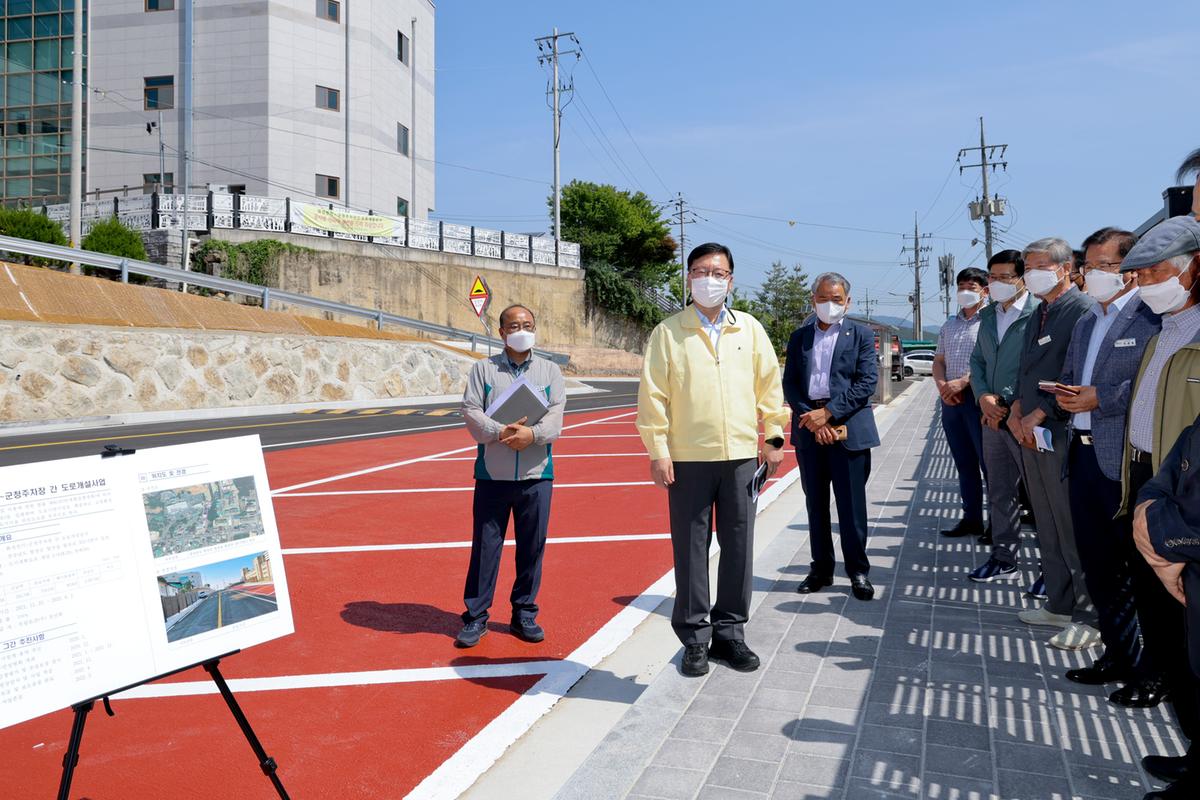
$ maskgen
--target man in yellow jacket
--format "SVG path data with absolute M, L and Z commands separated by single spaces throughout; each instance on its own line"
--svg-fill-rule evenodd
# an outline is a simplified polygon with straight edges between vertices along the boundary
M 725 301 L 731 290 L 734 264 L 731 252 L 723 244 L 709 243 L 694 248 L 687 259 L 691 305 L 656 326 L 647 345 L 639 394 L 637 426 L 650 457 L 652 481 L 667 489 L 676 583 L 672 626 L 684 646 L 681 673 L 691 676 L 706 675 L 710 656 L 744 673 L 758 669 L 759 659 L 744 642 L 744 626 L 748 619 L 751 590 L 755 505 L 751 488 L 761 457 L 770 476 L 783 460 L 783 426 L 790 418 L 784 404 L 778 359 L 763 326 L 749 314 L 726 308 Z M 720 554 L 716 603 L 710 607 L 708 558 L 711 542 L 714 505 Z M 760 420 L 765 434 L 765 444 L 759 447 Z

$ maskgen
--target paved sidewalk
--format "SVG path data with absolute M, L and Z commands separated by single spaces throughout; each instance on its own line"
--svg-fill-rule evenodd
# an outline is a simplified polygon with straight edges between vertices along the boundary
M 939 800 L 1002 800 L 1136 799 L 1155 785 L 1138 764 L 1146 752 L 1177 754 L 1183 749 L 1164 708 L 1132 712 L 1106 702 L 1107 688 L 1072 685 L 1062 673 L 1087 663 L 1100 652 L 1068 653 L 1045 645 L 1053 629 L 1024 626 L 1015 611 L 1031 605 L 1022 592 L 1038 567 L 1033 535 L 1026 536 L 1024 581 L 986 585 L 970 583 L 966 574 L 986 556 L 985 547 L 937 535 L 958 518 L 956 474 L 938 423 L 931 382 L 926 382 L 900 419 L 893 420 L 875 457 L 868 492 L 872 524 L 870 547 L 877 597 L 867 604 L 854 600 L 842 575 L 833 588 L 805 597 L 794 592 L 810 561 L 803 496 L 797 490 L 782 497 L 801 511 L 756 562 L 756 604 L 746 638 L 765 663 L 755 674 L 738 674 L 717 663 L 705 679 L 679 676 L 677 655 L 557 794 L 561 800 L 628 798 L 847 798 L 927 798 Z

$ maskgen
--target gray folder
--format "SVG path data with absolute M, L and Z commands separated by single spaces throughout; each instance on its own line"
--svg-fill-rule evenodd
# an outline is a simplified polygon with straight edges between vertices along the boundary
M 542 419 L 548 411 L 545 401 L 537 395 L 527 382 L 520 382 L 507 397 L 502 399 L 498 405 L 489 408 L 487 412 L 490 417 L 503 425 L 509 425 L 526 416 L 525 426 L 532 426 Z

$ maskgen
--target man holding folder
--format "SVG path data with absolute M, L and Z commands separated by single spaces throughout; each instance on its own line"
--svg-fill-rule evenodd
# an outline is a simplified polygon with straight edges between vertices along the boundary
M 560 436 L 565 400 L 565 384 L 557 364 L 533 354 L 536 326 L 532 311 L 517 304 L 501 311 L 498 325 L 506 346 L 501 354 L 476 362 L 470 374 L 461 407 L 467 429 L 479 446 L 475 464 L 474 523 L 469 567 L 464 590 L 464 625 L 455 640 L 456 647 L 474 647 L 488 630 L 486 625 L 496 586 L 503 544 L 510 516 L 514 519 L 516 576 L 511 593 L 511 633 L 528 642 L 541 642 L 546 634 L 536 620 L 538 609 L 536 602 L 549 517 L 553 475 L 552 442 Z

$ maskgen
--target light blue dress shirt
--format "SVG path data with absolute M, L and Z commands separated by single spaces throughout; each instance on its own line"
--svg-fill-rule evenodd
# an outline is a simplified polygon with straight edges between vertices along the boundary
M 1079 380 L 1081 386 L 1091 386 L 1094 369 L 1102 342 L 1124 307 L 1138 292 L 1134 289 L 1111 302 L 1106 309 L 1098 302 L 1091 311 L 1097 318 L 1091 333 L 1083 367 Z M 1075 429 L 1087 431 L 1091 429 L 1091 411 L 1076 412 L 1072 418 L 1072 424 Z
M 814 325 L 814 341 L 812 353 L 812 367 L 809 379 L 809 399 L 827 399 L 831 398 L 830 381 L 830 373 L 833 354 L 837 339 L 842 329 L 842 323 L 832 324 L 827 330 L 822 330 L 819 324 Z

